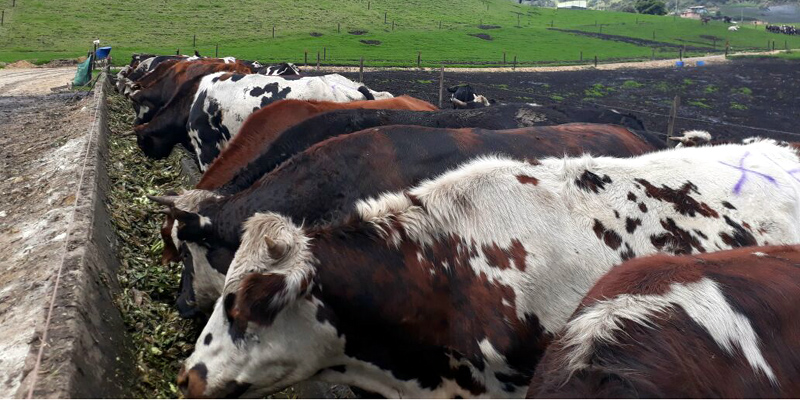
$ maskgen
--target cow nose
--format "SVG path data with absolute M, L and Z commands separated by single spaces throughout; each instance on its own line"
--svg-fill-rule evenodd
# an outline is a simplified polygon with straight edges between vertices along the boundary
M 204 398 L 207 385 L 207 368 L 203 363 L 199 363 L 187 371 L 183 365 L 178 374 L 178 378 L 177 382 L 180 390 L 185 398 Z

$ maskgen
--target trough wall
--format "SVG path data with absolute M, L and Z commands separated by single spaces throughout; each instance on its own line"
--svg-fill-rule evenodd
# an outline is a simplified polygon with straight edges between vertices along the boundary
M 71 229 L 67 238 L 66 254 L 62 265 L 49 325 L 43 324 L 39 327 L 23 370 L 24 377 L 16 398 L 27 397 L 32 386 L 35 398 L 104 398 L 125 397 L 130 394 L 134 375 L 130 342 L 120 313 L 112 299 L 120 290 L 116 275 L 119 264 L 116 250 L 119 240 L 114 232 L 107 207 L 106 194 L 110 184 L 105 166 L 108 156 L 108 114 L 106 95 L 110 87 L 106 73 L 102 73 L 94 90 L 91 114 L 93 118 L 88 136 L 85 158 L 81 157 L 83 176 L 78 192 Z M 33 375 L 45 330 L 46 340 L 37 375 Z M 52 290 L 42 306 L 46 313 L 50 306 Z

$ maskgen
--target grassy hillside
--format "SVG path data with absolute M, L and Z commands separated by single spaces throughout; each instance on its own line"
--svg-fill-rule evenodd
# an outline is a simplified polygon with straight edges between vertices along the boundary
M 668 45 L 683 45 L 712 48 L 712 37 L 717 37 L 717 48 L 723 48 L 725 39 L 736 49 L 765 48 L 768 40 L 778 40 L 778 48 L 786 38 L 790 47 L 800 47 L 800 37 L 785 37 L 750 28 L 729 34 L 722 22 L 704 26 L 697 21 L 611 12 L 534 8 L 506 0 L 234 0 L 224 2 L 213 0 L 16 0 L 16 8 L 10 8 L 11 0 L 0 0 L 0 8 L 7 10 L 5 24 L 0 30 L 0 62 L 25 59 L 43 62 L 56 58 L 74 58 L 85 54 L 95 37 L 114 47 L 112 54 L 117 64 L 125 63 L 132 52 L 174 53 L 178 47 L 183 54 L 192 52 L 193 35 L 197 35 L 197 49 L 204 55 L 214 55 L 215 45 L 219 45 L 219 54 L 259 60 L 303 62 L 305 50 L 309 52 L 309 62 L 316 62 L 316 52 L 327 48 L 327 63 L 356 64 L 362 55 L 370 65 L 414 65 L 419 51 L 424 65 L 437 65 L 441 62 L 461 64 L 501 63 L 505 50 L 509 64 L 516 54 L 519 62 L 577 62 L 582 51 L 586 60 L 598 56 L 600 60 L 649 58 L 654 47 L 658 58 L 677 57 L 677 49 Z M 624 42 L 548 29 L 551 23 L 557 28 L 630 37 L 654 42 Z M 496 29 L 479 29 L 480 24 L 501 26 Z M 469 34 L 487 34 L 492 40 L 480 39 Z M 361 40 L 381 42 L 377 44 L 363 44 Z M 361 35 L 347 33 L 354 31 L 367 31 Z M 706 53 L 704 49 L 689 53 Z

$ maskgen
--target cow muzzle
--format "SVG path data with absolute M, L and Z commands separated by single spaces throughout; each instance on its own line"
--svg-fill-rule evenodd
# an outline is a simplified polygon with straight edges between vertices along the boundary
M 196 365 L 187 371 L 183 365 L 178 374 L 177 384 L 180 390 L 185 398 L 205 398 L 205 393 L 207 385 L 207 369 L 204 364 L 201 363 Z

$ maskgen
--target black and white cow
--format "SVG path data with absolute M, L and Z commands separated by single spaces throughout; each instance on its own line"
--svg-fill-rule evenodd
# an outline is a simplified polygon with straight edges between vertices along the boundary
M 187 131 L 201 170 L 205 170 L 238 131 L 247 117 L 255 111 L 281 99 L 315 100 L 339 102 L 347 102 L 358 100 L 388 99 L 393 97 L 390 93 L 373 91 L 358 83 L 337 74 L 313 77 L 298 77 L 288 78 L 255 74 L 250 75 L 223 73 L 215 73 L 202 78 L 190 110 Z
M 451 94 L 451 98 L 450 98 L 453 108 L 462 109 L 471 109 L 491 106 L 495 102 L 489 100 L 485 97 L 476 93 L 470 85 L 457 85 L 459 86 L 454 86 L 447 89 Z
M 354 213 L 332 224 L 307 228 L 275 213 L 257 214 L 247 222 L 240 247 L 226 276 L 224 290 L 177 382 L 188 397 L 261 396 L 306 379 L 348 384 L 389 397 L 432 398 L 475 397 L 524 397 L 538 362 L 552 336 L 564 328 L 570 316 L 597 279 L 623 260 L 656 253 L 691 254 L 756 245 L 800 242 L 800 181 L 796 176 L 800 160 L 795 150 L 765 140 L 746 145 L 723 145 L 667 150 L 631 158 L 586 157 L 521 161 L 495 157 L 481 158 L 410 189 L 359 202 Z

